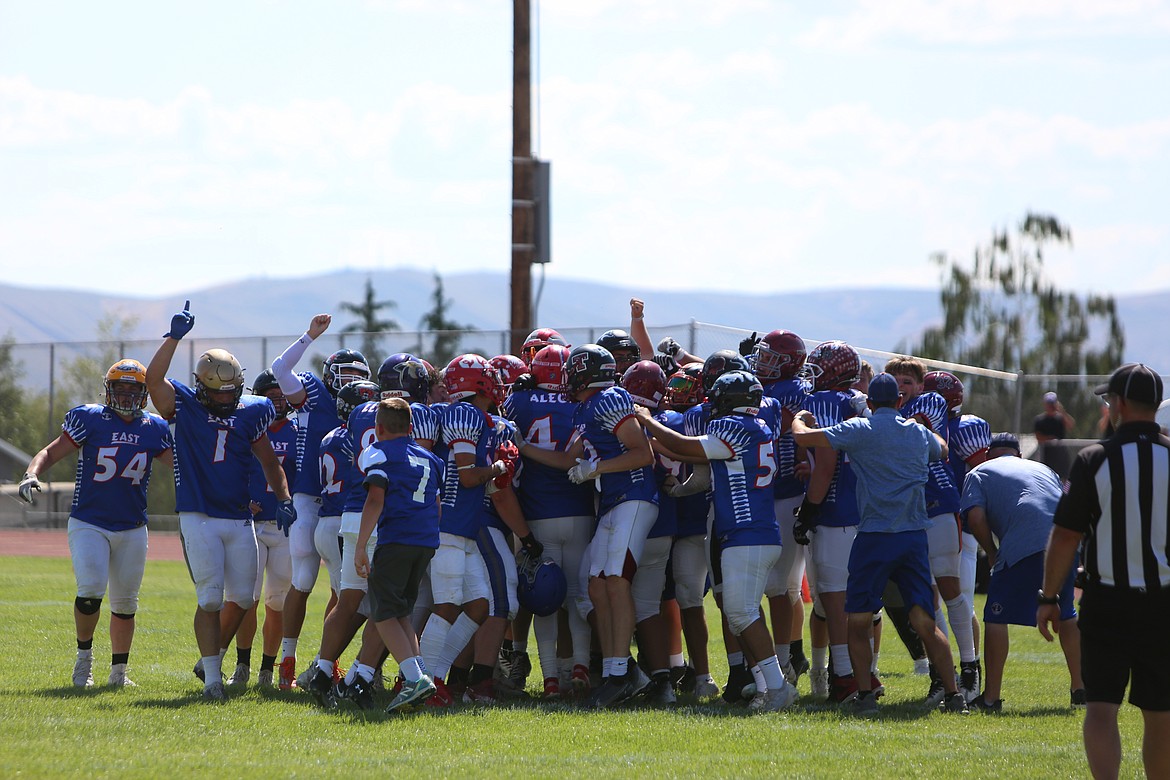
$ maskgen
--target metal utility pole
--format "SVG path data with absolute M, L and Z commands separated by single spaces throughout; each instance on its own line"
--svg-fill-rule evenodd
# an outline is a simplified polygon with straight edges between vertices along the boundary
M 513 0 L 514 8 L 512 194 L 511 310 L 510 325 L 511 354 L 519 354 L 522 343 L 532 328 L 531 317 L 531 265 L 535 248 L 534 228 L 533 173 L 533 162 L 531 146 L 531 101 L 530 0 Z

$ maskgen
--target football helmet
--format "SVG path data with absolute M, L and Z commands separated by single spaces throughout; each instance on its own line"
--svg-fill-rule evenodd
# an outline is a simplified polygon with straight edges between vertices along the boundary
M 565 368 L 565 378 L 568 391 L 574 394 L 589 388 L 607 388 L 615 385 L 616 364 L 613 356 L 608 350 L 596 344 L 586 344 L 573 348 L 569 355 Z
M 531 365 L 533 359 L 537 353 L 546 346 L 557 345 L 567 347 L 571 346 L 567 340 L 555 330 L 550 328 L 537 328 L 529 334 L 521 348 L 520 357 L 527 365 Z
M 344 385 L 338 392 L 336 400 L 336 411 L 343 424 L 347 421 L 354 410 L 365 403 L 379 400 L 382 396 L 382 388 L 377 384 L 367 380 L 358 380 Z
M 537 616 L 546 617 L 555 613 L 563 604 L 567 595 L 567 580 L 561 567 L 551 558 L 547 556 L 534 557 L 521 550 L 517 557 L 517 597 L 520 604 Z
M 475 354 L 464 354 L 453 359 L 444 370 L 443 381 L 452 402 L 468 399 L 478 395 L 488 398 L 492 403 L 498 404 L 502 402 L 504 395 L 504 389 L 497 369 L 490 364 L 486 358 Z
M 661 367 L 653 361 L 646 360 L 636 362 L 625 371 L 622 377 L 621 385 L 630 395 L 635 402 L 653 410 L 658 409 L 666 391 L 666 377 Z
M 380 366 L 377 376 L 383 398 L 396 397 L 405 398 L 412 402 L 425 403 L 431 387 L 431 376 L 426 364 L 421 360 L 407 353 L 397 353 L 385 359 Z
M 827 341 L 819 344 L 808 354 L 807 361 L 813 381 L 815 391 L 820 391 L 847 388 L 859 380 L 861 362 L 858 354 L 852 346 L 842 341 Z
M 719 376 L 715 381 L 709 392 L 712 418 L 734 413 L 757 415 L 762 402 L 763 388 L 759 380 L 749 372 L 741 370 L 731 370 Z
M 124 358 L 111 366 L 107 371 L 104 378 L 105 404 L 116 412 L 125 415 L 135 415 L 146 408 L 148 397 L 148 391 L 146 385 L 146 368 L 137 360 Z
M 923 380 L 923 392 L 935 392 L 943 396 L 946 402 L 951 417 L 961 414 L 964 398 L 964 385 L 958 377 L 948 371 L 932 371 L 925 374 Z
M 804 341 L 796 334 L 786 330 L 773 330 L 757 342 L 753 354 L 753 362 L 756 376 L 763 382 L 768 382 L 795 378 L 804 367 L 807 355 Z
M 702 368 L 696 364 L 688 364 L 672 374 L 668 381 L 665 396 L 665 401 L 673 410 L 681 412 L 703 402 L 704 395 L 702 383 Z
M 350 382 L 359 380 L 369 380 L 371 376 L 371 370 L 365 356 L 359 351 L 348 349 L 342 349 L 333 353 L 324 361 L 322 369 L 322 378 L 334 399 L 341 387 Z
M 500 372 L 501 381 L 506 391 L 510 391 L 511 387 L 519 376 L 529 372 L 528 364 L 516 356 L 508 354 L 501 354 L 490 359 L 489 363 Z
M 724 349 L 712 353 L 705 361 L 702 368 L 702 379 L 703 389 L 708 395 L 716 379 L 727 371 L 738 370 L 751 373 L 751 368 L 746 359 L 734 350 Z
M 277 419 L 287 418 L 291 408 L 280 387 L 279 383 L 271 369 L 265 369 L 255 378 L 250 392 L 255 395 L 269 398 L 276 410 Z M 268 395 L 273 390 L 277 391 L 278 395 Z
M 550 344 L 537 352 L 532 358 L 530 364 L 530 371 L 536 383 L 538 389 L 554 392 L 563 393 L 567 391 L 565 375 L 565 367 L 570 354 L 569 347 L 555 344 Z
M 606 349 L 615 358 L 616 370 L 619 376 L 624 374 L 625 370 L 641 359 L 639 345 L 625 330 L 615 329 L 604 332 L 596 344 Z
M 235 357 L 224 349 L 211 349 L 201 355 L 196 363 L 194 377 L 196 388 L 196 400 L 217 417 L 226 418 L 231 416 L 237 407 L 244 390 L 243 370 Z

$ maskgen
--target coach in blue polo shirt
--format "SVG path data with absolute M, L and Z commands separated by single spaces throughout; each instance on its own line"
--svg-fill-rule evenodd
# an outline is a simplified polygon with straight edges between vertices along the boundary
M 896 378 L 883 372 L 870 381 L 868 401 L 872 416 L 850 419 L 820 430 L 810 412 L 801 412 L 793 421 L 792 432 L 798 445 L 806 447 L 826 446 L 848 454 L 857 479 L 856 492 L 861 523 L 849 559 L 845 606 L 848 617 L 850 658 L 854 669 L 870 669 L 872 651 L 869 640 L 873 613 L 882 608 L 882 595 L 888 580 L 896 583 L 909 610 L 911 623 L 923 642 L 931 662 L 940 670 L 954 669 L 949 643 L 935 624 L 926 531 L 928 524 L 924 491 L 929 461 L 946 458 L 946 443 L 921 425 L 898 415 L 899 390 Z M 945 711 L 967 713 L 967 707 L 952 674 L 941 674 L 946 696 L 940 708 Z M 871 715 L 878 712 L 870 681 L 862 674 L 858 679 L 859 696 L 851 705 L 858 715 Z

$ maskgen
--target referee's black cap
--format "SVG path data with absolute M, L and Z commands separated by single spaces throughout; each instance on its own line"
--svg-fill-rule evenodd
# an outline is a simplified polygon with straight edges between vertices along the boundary
M 1115 370 L 1107 383 L 1097 386 L 1094 391 L 1097 395 L 1113 394 L 1120 397 L 1154 406 L 1159 405 L 1163 398 L 1163 382 L 1161 376 L 1152 369 L 1142 363 L 1128 363 Z

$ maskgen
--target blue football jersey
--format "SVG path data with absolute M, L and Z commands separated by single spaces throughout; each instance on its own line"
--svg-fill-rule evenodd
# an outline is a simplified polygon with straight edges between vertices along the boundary
M 960 497 L 951 466 L 948 460 L 930 461 L 929 468 L 929 477 L 925 489 L 928 518 L 945 513 L 955 513 L 959 511 Z M 902 416 L 907 418 L 919 416 L 927 421 L 926 426 L 947 441 L 949 433 L 947 422 L 949 412 L 946 400 L 937 392 L 924 392 L 904 404 L 898 411 Z
M 859 513 L 856 495 L 856 478 L 846 452 L 838 452 L 836 467 L 818 519 L 818 524 L 830 527 L 845 527 L 859 525 Z M 856 416 L 852 391 L 827 390 L 812 393 L 805 398 L 804 409 L 813 413 L 818 428 L 825 428 Z
M 659 501 L 659 518 L 665 513 L 673 511 L 675 518 L 675 537 L 682 537 L 706 534 L 711 498 L 709 490 L 677 499 L 660 492 Z M 656 454 L 656 475 L 661 483 L 668 473 L 674 476 L 680 483 L 686 481 L 694 471 L 692 464 L 676 461 Z M 679 433 L 684 433 L 684 414 L 670 410 L 659 411 L 655 416 L 663 425 Z
M 494 452 L 491 417 L 467 402 L 454 402 L 444 409 L 440 426 L 442 440 L 448 450 L 442 494 L 441 531 L 475 540 L 488 520 L 485 504 L 485 486 L 463 487 L 460 483 L 455 457 L 457 450 L 469 447 L 474 448 L 474 467 L 487 467 L 492 463 Z
M 490 424 L 487 434 L 489 440 L 485 448 L 490 462 L 494 459 L 497 448 L 507 442 L 512 442 L 518 449 L 521 442 L 521 437 L 514 423 L 501 416 L 489 414 Z M 489 526 L 494 527 L 508 534 L 511 530 L 500 516 L 491 498 L 487 493 L 485 484 L 485 496 L 484 501 L 485 523 Z
M 296 481 L 291 487 L 292 492 L 317 496 L 321 493 L 320 472 L 315 466 L 319 461 L 319 450 L 321 441 L 326 434 L 342 424 L 336 410 L 336 401 L 323 381 L 308 371 L 296 373 L 306 392 L 306 398 L 296 410 L 298 429 L 296 468 Z
M 296 447 L 298 435 L 297 425 L 294 419 L 288 418 L 273 423 L 268 429 L 268 435 L 274 451 L 285 473 L 289 486 L 293 485 L 296 472 Z M 275 520 L 277 503 L 275 495 L 267 481 L 258 459 L 253 454 L 249 479 L 249 490 L 250 498 L 261 506 L 260 512 L 254 516 L 255 520 L 266 521 Z
M 370 401 L 359 406 L 352 412 L 346 425 L 348 432 L 349 444 L 354 460 L 351 465 L 356 468 L 356 459 L 364 449 L 376 441 L 376 432 L 375 427 L 378 402 Z M 420 438 L 433 441 L 437 435 L 437 419 L 433 410 L 423 404 L 411 403 L 412 421 L 412 438 Z M 361 512 L 364 505 L 366 492 L 359 479 L 352 479 L 349 484 L 342 512 Z
M 343 424 L 326 434 L 320 443 L 319 454 L 319 468 L 322 487 L 319 517 L 340 517 L 343 513 L 350 489 L 359 473 L 348 433 L 347 425 Z
M 615 433 L 619 426 L 625 423 L 637 425 L 633 401 L 627 391 L 620 387 L 614 386 L 596 393 L 578 406 L 575 421 L 576 430 L 593 448 L 600 459 L 605 460 L 619 456 L 627 451 Z M 619 503 L 632 500 L 657 502 L 658 490 L 654 477 L 652 464 L 641 468 L 622 472 L 602 474 L 599 480 L 601 488 L 599 515 L 603 515 Z
M 797 447 L 790 431 L 779 433 L 783 428 L 772 427 L 777 434 L 776 442 L 776 457 L 778 472 L 773 484 L 775 498 L 781 499 L 804 495 L 806 483 L 795 476 L 795 471 Z M 803 409 L 804 401 L 811 391 L 811 385 L 804 379 L 783 379 L 764 385 L 764 396 L 776 399 L 782 409 L 787 411 L 789 419 Z
M 392 543 L 435 548 L 439 546 L 440 512 L 438 502 L 439 488 L 444 476 L 444 465 L 431 451 L 420 445 L 409 435 L 385 441 L 378 441 L 363 450 L 358 459 L 363 485 L 379 484 L 386 489 L 385 503 L 377 525 L 377 545 Z
M 252 444 L 264 436 L 276 415 L 272 402 L 264 397 L 244 394 L 231 417 L 224 419 L 215 416 L 196 400 L 194 391 L 180 382 L 169 380 L 175 389 L 175 414 L 171 421 L 173 425 L 176 497 L 177 512 L 199 512 L 214 518 L 233 519 L 250 519 L 248 477 L 253 457 Z
M 154 457 L 173 447 L 168 424 L 158 415 L 145 413 L 128 422 L 104 405 L 91 404 L 77 407 L 66 413 L 62 429 L 66 437 L 80 448 L 75 475 L 75 486 L 70 516 L 110 531 L 120 531 L 144 525 L 147 521 L 147 490 Z
M 711 420 L 707 425 L 707 435 L 724 443 L 733 453 L 732 459 L 710 461 L 714 494 L 714 533 L 722 547 L 754 545 L 777 545 L 781 543 L 778 522 L 775 514 L 772 482 L 776 473 L 773 432 L 763 420 L 749 415 L 734 413 Z
M 526 519 L 531 520 L 561 517 L 593 516 L 594 512 L 594 495 L 596 491 L 593 483 L 573 484 L 565 471 L 547 466 L 530 459 L 521 459 L 517 474 L 517 496 Z M 505 401 L 502 409 L 504 416 L 515 423 L 520 434 L 529 445 L 548 450 L 565 451 L 575 435 L 574 418 L 577 405 L 562 394 L 537 390 L 514 390 Z
M 991 438 L 991 431 L 988 421 L 974 415 L 965 414 L 960 416 L 953 416 L 948 419 L 949 446 L 949 458 L 957 488 L 961 488 L 969 468 L 966 461 L 977 454 L 988 449 Z

